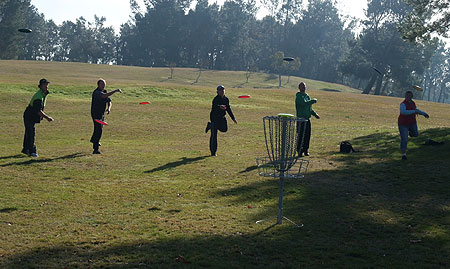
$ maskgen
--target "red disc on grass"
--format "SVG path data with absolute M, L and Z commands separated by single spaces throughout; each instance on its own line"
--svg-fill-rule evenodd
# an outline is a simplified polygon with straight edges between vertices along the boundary
M 238 98 L 250 98 L 250 96 L 248 95 L 240 95 L 242 96 L 238 96 Z
M 106 122 L 96 119 L 94 121 L 102 125 L 108 125 Z
M 138 103 L 142 105 L 143 104 L 149 104 L 149 102 L 142 102 Z

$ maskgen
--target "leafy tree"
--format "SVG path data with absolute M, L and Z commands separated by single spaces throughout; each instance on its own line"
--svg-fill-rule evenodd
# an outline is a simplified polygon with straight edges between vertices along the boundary
M 196 5 L 195 10 L 190 10 L 187 16 L 186 21 L 183 27 L 183 56 L 182 60 L 184 65 L 193 67 L 196 66 L 199 61 L 208 57 L 209 68 L 215 68 L 215 61 L 218 55 L 220 45 L 218 27 L 219 29 L 219 7 L 217 4 L 209 5 L 207 0 L 199 0 Z
M 333 82 L 338 80 L 338 75 L 337 69 L 340 58 L 346 53 L 348 45 L 347 40 L 354 39 L 350 29 L 344 27 L 344 24 L 338 15 L 338 11 L 333 2 L 329 0 L 311 0 L 307 10 L 304 11 L 302 17 L 293 27 L 289 35 L 289 39 L 284 49 L 291 55 L 298 55 L 302 60 L 302 65 L 306 68 L 302 68 L 299 75 L 309 78 Z
M 444 43 L 438 41 L 437 48 L 431 59 L 431 63 L 428 69 L 425 71 L 423 81 L 423 90 L 424 88 L 423 98 L 429 101 L 433 101 L 442 102 L 447 99 L 450 92 L 450 49 L 446 49 Z
M 256 42 L 252 37 L 252 20 L 254 20 L 254 2 L 234 1 L 225 1 L 219 13 L 219 16 L 222 22 L 219 26 L 219 35 L 218 37 L 220 44 L 218 51 L 216 62 L 216 69 L 237 70 L 246 70 L 248 66 L 248 58 L 252 56 L 252 51 L 254 48 Z
M 272 55 L 271 58 L 272 64 L 271 66 L 274 73 L 278 74 L 279 82 L 278 88 L 282 86 L 282 74 L 290 73 L 296 71 L 300 68 L 301 62 L 300 63 L 300 58 L 294 58 L 294 61 L 289 62 L 282 60 L 285 56 L 283 52 L 279 51 Z
M 374 94 L 378 95 L 388 89 L 396 95 L 401 95 L 403 89 L 411 87 L 411 84 L 418 81 L 422 75 L 428 63 L 431 56 L 429 43 L 421 45 L 409 43 L 403 41 L 400 34 L 397 29 L 398 23 L 403 20 L 410 10 L 401 0 L 373 0 L 369 2 L 367 12 L 367 18 L 364 22 L 364 28 L 357 41 L 356 49 L 359 49 L 360 63 L 364 66 L 368 67 L 367 63 L 378 70 L 380 73 L 371 70 L 372 74 L 370 80 L 362 93 L 369 94 L 375 85 Z
M 30 0 L 16 1 L 18 0 L 3 0 L 0 5 L 0 59 L 17 59 L 20 50 L 24 45 L 24 41 L 26 37 L 21 33 L 17 32 L 17 29 L 22 28 L 27 28 L 26 21 L 26 15 L 30 6 Z
M 400 23 L 399 29 L 403 35 L 404 38 L 411 41 L 420 40 L 429 40 L 432 33 L 435 33 L 444 37 L 449 37 L 450 23 L 450 2 L 447 0 L 404 0 L 412 9 L 412 10 L 401 24 Z

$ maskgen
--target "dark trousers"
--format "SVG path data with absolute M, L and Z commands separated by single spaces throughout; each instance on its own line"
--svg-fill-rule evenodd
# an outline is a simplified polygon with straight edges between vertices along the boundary
M 308 152 L 310 142 L 311 132 L 311 123 L 309 119 L 308 121 L 300 123 L 297 126 L 298 137 L 297 144 L 297 150 L 299 154 L 305 153 Z M 303 136 L 303 141 L 301 141 L 301 140 Z
M 93 148 L 94 150 L 98 150 L 99 148 L 99 143 L 102 135 L 102 131 L 103 125 L 100 124 L 94 121 L 94 119 L 93 118 L 94 130 L 90 140 L 93 144 Z M 103 121 L 103 117 L 99 119 Z
M 24 136 L 23 147 L 23 152 L 29 152 L 29 154 L 34 153 L 36 153 L 37 150 L 35 144 L 35 122 L 34 122 L 24 119 L 25 132 Z
M 211 122 L 211 128 L 210 145 L 209 143 L 211 155 L 215 155 L 217 151 L 217 137 L 218 131 L 225 132 L 227 132 L 228 127 L 227 126 L 227 122 L 226 118 L 222 118 L 224 119 L 216 120 Z

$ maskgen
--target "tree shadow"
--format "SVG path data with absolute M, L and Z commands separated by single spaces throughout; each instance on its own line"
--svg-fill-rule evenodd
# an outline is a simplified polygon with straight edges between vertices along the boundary
M 339 168 L 324 170 L 308 173 L 304 179 L 297 180 L 293 179 L 285 180 L 284 203 L 284 215 L 298 223 L 305 223 L 305 228 L 321 242 L 324 250 L 331 250 L 341 244 L 341 254 L 351 259 L 362 258 L 374 261 L 366 264 L 395 265 L 402 267 L 413 261 L 425 265 L 428 260 L 435 259 L 435 266 L 450 266 L 450 248 L 446 247 L 450 239 L 450 225 L 448 218 L 450 180 L 450 145 L 450 128 L 424 130 L 420 137 L 411 139 L 408 151 L 408 161 L 401 161 L 399 150 L 399 136 L 389 133 L 381 133 L 355 138 L 351 142 L 361 148 L 361 152 L 349 154 L 330 152 L 324 153 L 329 160 L 340 163 Z M 254 221 L 276 215 L 278 211 L 279 180 L 262 178 L 259 182 L 218 191 L 212 194 L 210 198 L 228 197 L 235 203 L 246 205 L 266 205 L 250 217 Z M 439 146 L 426 146 L 422 143 L 428 138 L 446 143 Z M 386 258 L 377 262 L 372 254 L 376 254 Z M 437 234 L 431 235 L 430 230 L 438 230 Z M 359 248 L 352 248 L 347 244 L 354 244 Z M 323 243 L 326 237 L 329 244 Z M 413 258 L 408 261 L 405 257 Z
M 26 161 L 17 162 L 13 162 L 5 164 L 0 165 L 0 167 L 5 167 L 19 165 L 28 165 L 38 163 L 44 163 L 51 162 L 59 160 L 70 159 L 78 158 L 80 157 L 87 156 L 87 154 L 82 153 L 78 152 L 78 153 L 71 154 L 58 157 L 54 158 L 46 158 L 30 159 Z
M 332 92 L 341 92 L 341 90 L 335 89 L 325 88 L 320 89 L 321 91 Z
M 182 165 L 186 165 L 192 163 L 202 160 L 210 156 L 200 156 L 198 157 L 191 158 L 183 157 L 179 160 L 174 162 L 170 162 L 166 164 L 152 169 L 147 171 L 144 172 L 146 173 L 151 173 L 159 171 L 161 171 L 177 167 Z

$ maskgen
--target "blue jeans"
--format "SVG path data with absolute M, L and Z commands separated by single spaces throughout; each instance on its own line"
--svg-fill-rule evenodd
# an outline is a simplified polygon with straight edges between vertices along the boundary
M 419 135 L 418 128 L 416 123 L 415 123 L 411 125 L 398 125 L 399 130 L 401 139 L 400 147 L 401 151 L 402 154 L 406 154 L 407 145 L 408 141 L 408 134 L 412 137 L 416 137 Z

